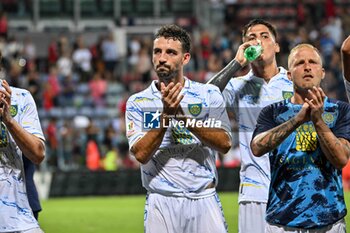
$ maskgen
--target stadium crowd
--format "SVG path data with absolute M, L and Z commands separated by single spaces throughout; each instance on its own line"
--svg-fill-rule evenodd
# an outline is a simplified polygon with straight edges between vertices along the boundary
M 132 94 L 145 88 L 155 77 L 151 61 L 152 35 L 134 36 L 127 39 L 127 56 L 121 56 L 119 45 L 114 42 L 113 33 L 105 31 L 95 42 L 87 44 L 84 34 L 77 35 L 72 41 L 71 36 L 64 34 L 52 41 L 47 49 L 47 61 L 44 67 L 38 63 L 37 48 L 30 38 L 20 40 L 7 32 L 6 12 L 2 12 L 0 19 L 0 48 L 4 58 L 1 78 L 5 78 L 11 85 L 28 89 L 33 95 L 37 105 L 47 141 L 48 152 L 46 162 L 41 168 L 64 170 L 84 169 L 97 170 L 114 170 L 126 168 L 138 168 L 138 163 L 129 154 L 127 141 L 125 135 L 125 123 L 124 116 L 126 100 Z M 281 47 L 277 63 L 287 68 L 287 57 L 291 48 L 300 43 L 311 43 L 323 53 L 327 79 L 322 85 L 329 97 L 346 100 L 340 60 L 340 47 L 343 40 L 350 32 L 350 15 L 346 9 L 342 11 L 319 8 L 316 14 L 308 14 L 308 5 L 298 5 L 297 16 L 294 20 L 297 26 L 295 30 L 285 30 L 279 28 L 281 36 L 277 39 Z M 228 4 L 222 33 L 216 34 L 209 30 L 197 27 L 195 20 L 189 28 L 193 37 L 192 59 L 185 69 L 186 77 L 201 82 L 206 82 L 232 60 L 241 41 L 241 29 L 237 25 L 244 25 L 243 20 Z M 234 166 L 239 165 L 237 151 L 232 149 L 229 163 Z M 238 141 L 235 137 L 235 149 L 238 145 Z M 248 71 L 244 69 L 239 72 L 244 73 Z M 305 17 L 306 13 L 313 17 Z

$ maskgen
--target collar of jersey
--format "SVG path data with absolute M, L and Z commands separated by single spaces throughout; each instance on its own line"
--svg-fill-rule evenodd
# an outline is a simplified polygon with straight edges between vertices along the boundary
M 160 91 L 157 88 L 156 84 L 158 83 L 158 80 L 153 80 L 151 84 L 152 93 L 154 94 L 159 93 L 160 95 Z M 188 89 L 189 87 L 190 89 L 191 82 L 188 78 L 184 76 L 185 82 L 184 88 Z

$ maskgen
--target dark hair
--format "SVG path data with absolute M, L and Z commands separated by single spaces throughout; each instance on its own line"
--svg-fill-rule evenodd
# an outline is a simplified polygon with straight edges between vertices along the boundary
M 191 40 L 189 34 L 182 28 L 174 24 L 169 24 L 171 25 L 165 25 L 163 26 L 156 32 L 155 37 L 156 38 L 162 37 L 167 38 L 171 38 L 171 39 L 180 41 L 180 42 L 182 46 L 182 51 L 185 53 L 189 53 L 191 49 Z
M 266 26 L 273 35 L 276 41 L 277 37 L 277 33 L 276 29 L 273 25 L 266 21 L 262 19 L 254 19 L 249 22 L 249 23 L 244 26 L 242 31 L 242 35 L 243 39 L 245 37 L 247 32 L 250 27 L 261 24 Z

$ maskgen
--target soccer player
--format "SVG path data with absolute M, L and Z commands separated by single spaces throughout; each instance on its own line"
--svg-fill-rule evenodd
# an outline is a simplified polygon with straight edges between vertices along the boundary
M 145 232 L 160 233 L 167 232 L 200 233 L 227 232 L 227 227 L 222 210 L 221 204 L 215 189 L 218 179 L 215 164 L 215 152 L 227 153 L 231 146 L 230 127 L 224 101 L 219 89 L 215 85 L 197 83 L 183 76 L 183 67 L 190 61 L 190 37 L 186 31 L 175 25 L 165 25 L 158 30 L 153 41 L 153 65 L 158 77 L 158 81 L 153 81 L 149 87 L 143 91 L 132 95 L 127 102 L 126 115 L 127 135 L 131 152 L 141 164 L 142 182 L 147 191 L 144 221 Z
M 29 91 L 9 86 L 5 80 L 1 80 L 0 95 L 0 138 L 1 136 L 0 145 L 0 232 L 39 233 L 43 232 L 33 214 L 28 201 L 25 185 L 25 178 L 22 157 L 24 155 L 30 160 L 36 164 L 42 162 L 45 156 L 45 147 L 44 138 L 34 100 Z
M 288 60 L 288 77 L 293 81 L 294 89 L 294 94 L 292 98 L 265 107 L 259 115 L 251 144 L 254 155 L 259 156 L 269 152 L 271 171 L 271 181 L 266 216 L 267 224 L 266 233 L 287 232 L 309 232 L 346 233 L 345 220 L 346 211 L 341 176 L 342 169 L 346 164 L 350 155 L 350 105 L 344 102 L 328 98 L 320 87 L 321 80 L 325 77 L 325 71 L 322 65 L 322 59 L 318 50 L 310 44 L 300 44 L 291 50 Z
M 209 82 L 219 86 L 223 91 L 224 98 L 229 111 L 233 112 L 238 116 L 241 163 L 240 178 L 239 203 L 239 222 L 238 231 L 241 233 L 264 233 L 266 204 L 268 199 L 268 191 L 270 180 L 270 176 L 268 156 L 265 155 L 258 158 L 253 155 L 250 148 L 251 137 L 256 124 L 256 120 L 261 109 L 269 104 L 291 97 L 293 88 L 292 83 L 287 76 L 287 71 L 282 67 L 277 67 L 276 56 L 280 49 L 276 41 L 277 37 L 276 29 L 269 22 L 259 19 L 255 19 L 244 26 L 242 34 L 243 45 L 240 45 L 234 60 L 214 77 Z M 258 44 L 259 42 L 263 49 L 262 54 L 254 61 L 250 63 L 251 71 L 244 76 L 227 79 L 228 75 L 232 74 L 241 67 L 243 67 L 249 63 L 244 56 L 244 50 L 249 46 Z
M 350 101 L 350 36 L 348 36 L 344 41 L 341 47 L 341 52 L 342 64 L 344 79 L 346 90 L 349 101 Z

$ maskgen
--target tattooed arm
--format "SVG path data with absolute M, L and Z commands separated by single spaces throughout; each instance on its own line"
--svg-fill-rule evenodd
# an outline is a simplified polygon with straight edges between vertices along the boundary
M 322 151 L 331 164 L 338 169 L 342 169 L 347 163 L 350 155 L 350 142 L 345 139 L 341 138 L 337 138 L 325 123 L 322 121 L 315 125 L 315 128 L 317 132 L 319 141 L 321 148 Z
M 271 119 L 274 119 L 273 115 L 271 114 L 272 110 L 270 106 L 263 109 L 260 114 L 257 123 L 253 138 L 250 145 L 252 151 L 255 156 L 259 157 L 271 151 L 281 144 L 288 136 L 302 124 L 308 120 L 309 112 L 309 105 L 305 102 L 302 108 L 297 115 L 285 122 L 275 127 L 271 126 Z
M 342 65 L 344 77 L 346 80 L 350 82 L 350 36 L 348 36 L 344 41 L 341 47 L 341 51 Z
M 349 109 L 348 105 L 344 105 L 341 103 L 339 103 L 339 118 L 336 123 L 335 127 L 333 129 L 335 133 L 333 133 L 326 123 L 324 121 L 322 117 L 324 102 L 326 96 L 321 87 L 313 87 L 309 92 L 309 97 L 305 101 L 309 104 L 310 108 L 310 117 L 315 127 L 318 136 L 318 140 L 322 151 L 331 164 L 338 169 L 342 169 L 346 165 L 349 158 L 350 152 L 350 143 L 346 139 L 340 137 L 347 134 L 348 134 L 347 130 L 349 127 L 349 118 L 348 113 Z M 339 134 L 340 138 L 334 134 Z
M 300 126 L 300 121 L 298 122 L 294 117 L 282 124 L 265 132 L 261 133 L 254 137 L 252 141 L 251 142 L 251 149 L 254 155 L 258 157 L 259 157 L 270 151 L 274 149 L 290 135 L 296 128 Z
M 350 100 L 350 88 L 349 84 L 350 80 L 350 36 L 348 36 L 343 42 L 342 46 L 341 47 L 341 56 L 342 66 L 344 81 L 345 81 L 346 93 L 348 97 L 349 102 Z
M 339 117 L 334 128 L 332 128 L 333 132 L 324 121 L 322 117 L 324 102 L 326 96 L 321 87 L 313 87 L 313 89 L 309 90 L 309 99 L 304 100 L 309 104 L 310 108 L 310 117 L 315 127 L 318 136 L 318 140 L 322 151 L 331 164 L 338 169 L 342 169 L 346 165 L 350 155 L 350 142 L 341 136 L 348 137 L 349 131 L 349 105 L 339 103 L 338 107 L 339 111 Z

